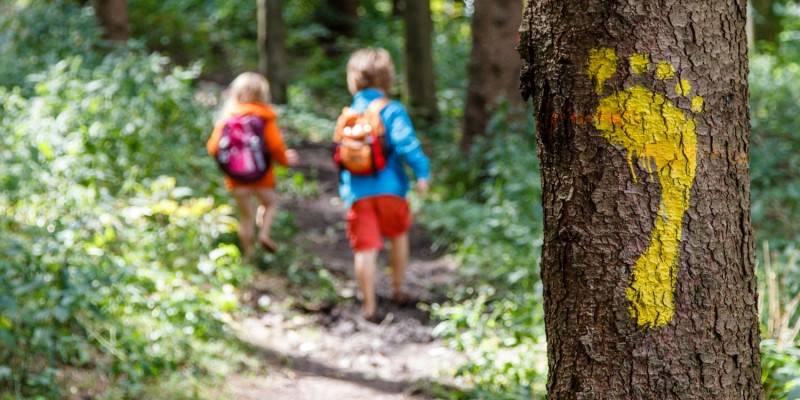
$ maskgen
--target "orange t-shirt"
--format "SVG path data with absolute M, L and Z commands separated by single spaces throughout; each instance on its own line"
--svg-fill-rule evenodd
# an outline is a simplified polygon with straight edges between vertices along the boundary
M 215 156 L 217 151 L 223 128 L 226 120 L 229 116 L 236 115 L 255 115 L 265 120 L 264 138 L 268 147 L 271 160 L 280 164 L 286 166 L 288 163 L 285 153 L 286 149 L 283 140 L 282 136 L 277 124 L 277 114 L 269 105 L 261 103 L 241 103 L 236 105 L 233 109 L 216 123 L 211 135 L 206 145 L 209 154 Z M 275 179 L 273 169 L 271 166 L 262 179 L 254 182 L 239 182 L 225 175 L 225 186 L 229 191 L 239 188 L 275 188 Z

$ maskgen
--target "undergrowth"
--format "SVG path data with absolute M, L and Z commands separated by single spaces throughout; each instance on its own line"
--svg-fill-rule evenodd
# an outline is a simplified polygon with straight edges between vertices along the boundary
M 469 361 L 455 372 L 465 390 L 449 394 L 454 398 L 507 399 L 526 399 L 543 396 L 546 373 L 546 363 L 542 303 L 542 288 L 539 276 L 539 258 L 542 242 L 542 227 L 541 190 L 532 119 L 510 122 L 505 108 L 500 108 L 493 117 L 487 134 L 476 142 L 467 156 L 452 148 L 434 145 L 435 171 L 439 172 L 440 185 L 430 198 L 434 201 L 423 208 L 424 216 L 419 221 L 432 231 L 440 246 L 447 246 L 458 258 L 461 272 L 472 284 L 450 293 L 450 302 L 434 306 L 434 315 L 441 321 L 433 332 L 470 357 Z
M 29 30 L 61 25 L 62 14 L 48 12 L 42 3 L 37 2 L 0 17 L 1 26 L 34 17 L 44 19 L 40 24 L 12 31 L 18 36 L 1 43 L 2 48 L 25 52 L 22 42 L 40 50 L 40 60 L 60 59 L 50 65 L 24 61 L 13 67 L 3 64 L 0 69 L 24 76 L 0 88 L 0 144 L 5 149 L 0 155 L 0 231 L 5 232 L 0 245 L 0 393 L 2 398 L 60 398 L 85 394 L 98 398 L 191 398 L 214 379 L 254 363 L 234 338 L 228 323 L 239 305 L 238 289 L 252 274 L 252 268 L 243 265 L 234 239 L 236 227 L 234 211 L 221 191 L 213 161 L 204 153 L 203 140 L 210 128 L 212 110 L 195 100 L 194 81 L 199 73 L 199 66 L 173 67 L 166 57 L 144 53 L 135 44 L 102 54 L 64 56 L 59 47 L 48 47 L 48 34 L 37 38 Z M 85 9 L 61 5 L 57 9 L 81 22 Z M 90 23 L 80 31 L 88 44 L 99 30 Z M 170 391 L 159 389 L 180 382 Z

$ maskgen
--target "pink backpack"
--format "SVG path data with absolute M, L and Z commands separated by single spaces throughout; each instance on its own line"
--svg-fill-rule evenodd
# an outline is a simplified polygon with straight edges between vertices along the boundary
M 252 182 L 260 180 L 266 173 L 270 165 L 269 151 L 264 140 L 265 120 L 255 115 L 229 116 L 222 130 L 217 153 L 215 157 L 218 164 L 225 174 L 236 180 L 244 182 Z

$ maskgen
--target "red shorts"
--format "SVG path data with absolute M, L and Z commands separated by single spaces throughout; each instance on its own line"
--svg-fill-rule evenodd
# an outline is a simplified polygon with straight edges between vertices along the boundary
M 408 202 L 403 198 L 390 195 L 381 195 L 357 200 L 351 207 L 347 215 L 347 234 L 352 248 L 356 251 L 376 249 L 381 250 L 383 246 L 382 236 L 393 239 L 407 232 L 413 222 Z

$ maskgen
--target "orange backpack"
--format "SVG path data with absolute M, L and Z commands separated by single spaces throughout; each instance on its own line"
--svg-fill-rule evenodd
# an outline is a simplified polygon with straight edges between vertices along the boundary
M 389 100 L 385 98 L 381 98 L 372 101 L 363 113 L 357 113 L 348 107 L 344 108 L 338 119 L 334 133 L 334 141 L 335 145 L 334 160 L 339 167 L 349 171 L 355 175 L 374 175 L 386 167 L 385 128 L 380 117 L 381 110 L 388 104 Z

